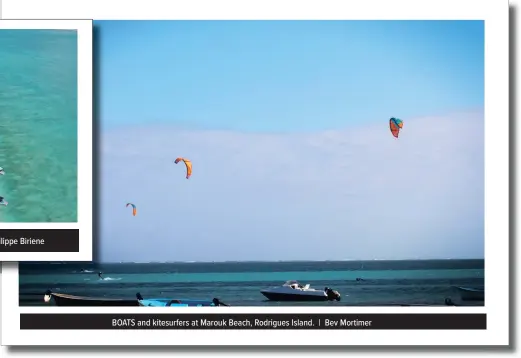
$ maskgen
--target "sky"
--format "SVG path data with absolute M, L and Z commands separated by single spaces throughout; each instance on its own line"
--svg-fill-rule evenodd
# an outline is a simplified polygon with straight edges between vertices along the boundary
M 484 27 L 482 21 L 253 21 L 95 21 L 99 72 L 99 110 L 101 135 L 99 216 L 100 220 L 99 261 L 156 261 L 297 260 L 484 258 Z M 400 117 L 405 124 L 398 140 L 389 132 L 389 117 Z M 179 155 L 193 161 L 193 176 L 187 181 L 183 165 L 172 163 Z M 139 215 L 132 217 L 127 201 L 136 204 Z

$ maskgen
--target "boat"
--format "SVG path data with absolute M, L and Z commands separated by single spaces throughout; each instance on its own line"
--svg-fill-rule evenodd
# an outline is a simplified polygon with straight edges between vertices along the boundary
M 142 299 L 138 299 L 139 306 L 154 307 L 169 307 L 173 306 L 182 307 L 205 307 L 226 306 L 230 306 L 215 298 L 211 301 L 205 300 L 179 299 L 167 299 L 163 298 L 151 299 L 144 299 L 140 297 Z
M 274 301 L 330 301 L 334 300 L 339 301 L 341 297 L 339 293 L 331 288 L 325 287 L 324 290 L 311 289 L 309 284 L 301 285 L 298 281 L 290 280 L 285 282 L 282 286 L 274 287 L 259 291 L 269 300 Z
M 484 295 L 485 293 L 483 288 L 479 288 L 459 287 L 455 286 L 455 288 L 458 292 L 462 301 L 484 301 Z
M 155 307 L 178 306 L 194 306 L 198 307 L 207 306 L 229 306 L 216 298 L 212 300 L 171 299 L 160 298 L 148 299 L 146 301 L 138 291 L 135 299 L 122 299 L 100 298 L 80 296 L 71 295 L 47 291 L 44 296 L 44 301 L 58 306 L 142 306 Z
M 134 299 L 119 299 L 101 298 L 78 296 L 51 292 L 47 291 L 44 296 L 44 301 L 58 306 L 126 306 L 139 306 L 138 300 Z

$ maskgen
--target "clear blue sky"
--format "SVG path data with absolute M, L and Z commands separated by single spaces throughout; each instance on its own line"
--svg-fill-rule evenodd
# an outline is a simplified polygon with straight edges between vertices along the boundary
M 395 259 L 428 258 L 484 258 L 484 22 L 451 21 L 244 22 L 191 22 L 97 21 L 99 47 L 101 116 L 100 257 L 102 261 L 165 261 Z M 390 135 L 388 120 L 392 115 L 405 120 L 399 140 Z M 195 169 L 189 181 L 185 179 L 183 166 L 172 163 L 178 155 L 191 159 Z M 139 214 L 134 218 L 125 203 L 135 203 Z
M 351 124 L 385 120 L 392 115 L 405 118 L 448 113 L 464 109 L 482 107 L 484 100 L 484 21 L 256 21 L 95 21 L 100 38 L 102 105 L 103 126 L 125 125 L 132 123 L 169 122 L 185 127 L 231 129 L 246 131 L 304 131 L 347 127 Z

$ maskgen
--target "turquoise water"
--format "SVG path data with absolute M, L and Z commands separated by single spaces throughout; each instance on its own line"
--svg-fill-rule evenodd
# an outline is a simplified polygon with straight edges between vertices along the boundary
M 0 206 L 0 221 L 9 222 L 77 222 L 77 31 L 43 30 L 0 30 L 0 167 L 4 167 L 5 175 L 0 177 L 0 193 L 8 202 L 9 206 Z
M 340 292 L 343 298 L 340 302 L 320 303 L 310 303 L 314 305 L 377 305 L 402 304 L 443 305 L 446 297 L 458 302 L 458 295 L 452 286 L 484 287 L 484 260 L 438 260 L 410 261 L 340 261 L 318 262 L 250 262 L 198 263 L 142 263 L 101 264 L 91 263 L 46 264 L 20 263 L 20 306 L 42 305 L 44 292 L 49 289 L 55 292 L 84 296 L 133 299 L 138 291 L 146 298 L 184 298 L 208 300 L 217 297 L 233 306 L 253 306 L 280 305 L 284 303 L 268 302 L 260 293 L 261 289 L 282 284 L 288 280 L 297 280 L 319 289 L 330 287 Z M 98 272 L 102 272 L 103 280 L 98 277 Z M 288 305 L 304 305 L 292 302 Z M 361 277 L 365 281 L 355 281 Z
M 144 274 L 119 274 L 114 277 L 108 277 L 104 282 L 116 280 L 122 283 L 131 283 L 140 284 L 149 283 L 152 279 L 155 284 L 168 283 L 243 282 L 260 282 L 265 281 L 284 282 L 289 277 L 304 281 L 323 281 L 354 280 L 358 277 L 362 277 L 366 280 L 424 280 L 442 277 L 448 279 L 452 278 L 463 279 L 483 279 L 484 271 L 479 269 L 464 269 L 460 270 L 416 270 L 348 271 L 320 271 L 316 272 L 304 271 L 282 272 L 241 272 L 219 273 L 155 273 L 152 278 L 150 273 Z M 78 279 L 77 275 L 63 274 L 46 276 L 46 281 L 50 283 L 59 284 L 77 283 Z M 81 278 L 86 285 L 100 283 L 97 274 Z M 24 276 L 22 283 L 27 284 L 41 282 L 41 276 Z

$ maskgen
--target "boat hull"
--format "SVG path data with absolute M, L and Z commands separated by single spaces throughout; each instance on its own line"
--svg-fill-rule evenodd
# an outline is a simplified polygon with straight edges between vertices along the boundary
M 153 307 L 205 307 L 216 306 L 212 301 L 192 300 L 187 300 L 155 299 L 148 299 L 144 300 L 138 300 L 140 306 Z
M 327 301 L 330 299 L 325 295 L 312 295 L 300 294 L 282 293 L 266 291 L 260 291 L 268 300 L 273 301 L 299 302 L 310 302 Z
M 484 290 L 480 289 L 470 288 L 460 287 L 456 287 L 462 301 L 484 301 Z
M 78 307 L 101 306 L 139 306 L 137 299 L 132 300 L 118 299 L 113 299 L 95 298 L 78 296 L 55 293 L 51 293 L 50 295 L 54 304 L 57 306 L 74 306 Z
M 175 299 L 155 298 L 145 300 L 138 292 L 134 300 L 126 299 L 111 299 L 87 297 L 48 292 L 44 295 L 44 300 L 58 306 L 74 306 L 78 307 L 99 306 L 114 306 L 118 307 L 127 306 L 165 307 L 173 306 L 184 307 L 193 306 L 191 307 L 228 306 L 216 298 L 212 300 Z

